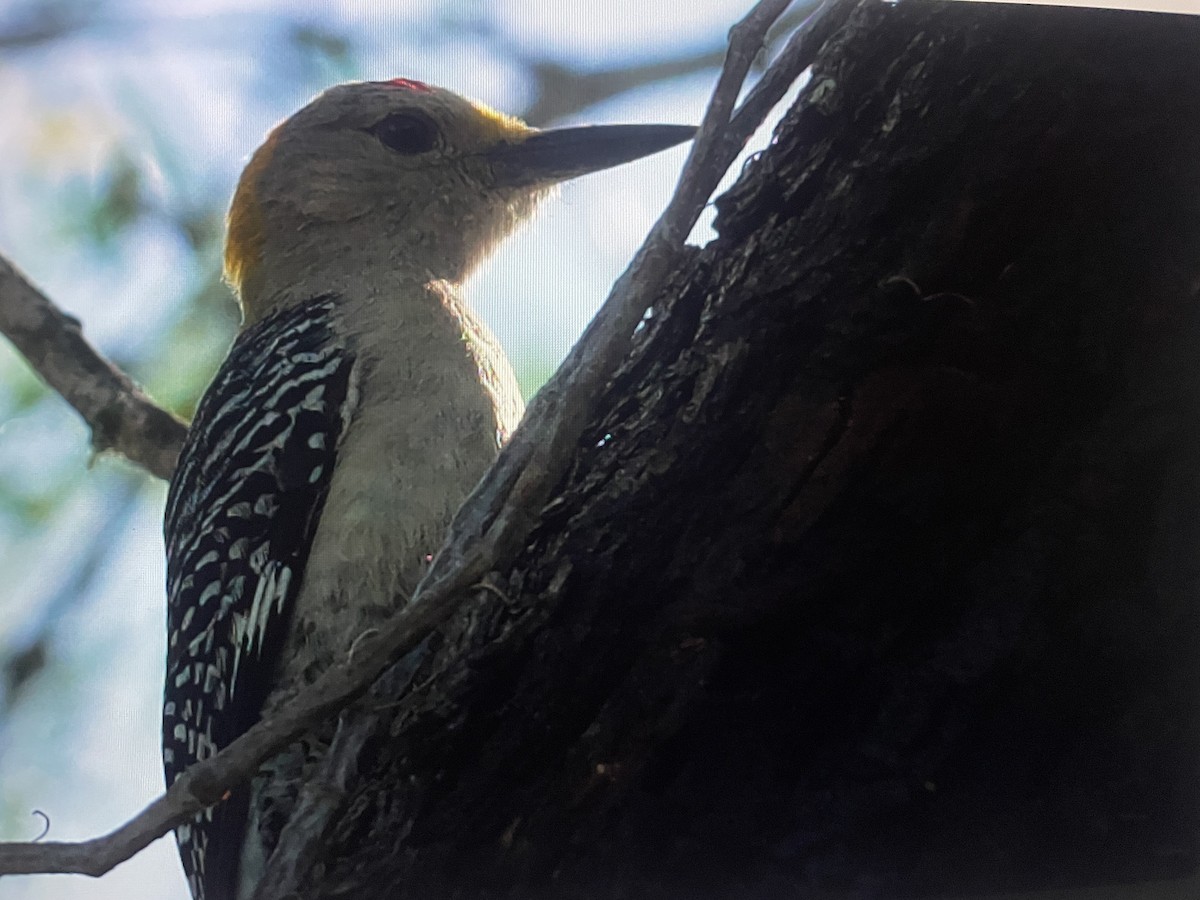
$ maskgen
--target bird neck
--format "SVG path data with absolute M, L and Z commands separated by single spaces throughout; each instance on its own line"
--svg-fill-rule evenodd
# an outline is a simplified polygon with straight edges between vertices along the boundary
M 442 272 L 412 260 L 388 242 L 371 242 L 331 244 L 327 241 L 298 242 L 294 248 L 268 253 L 245 273 L 240 283 L 233 285 L 238 294 L 245 324 L 250 325 L 279 310 L 320 295 L 333 295 L 351 302 L 416 303 L 420 305 L 448 294 L 458 296 L 467 273 L 451 269 Z
M 436 418 L 443 411 L 461 418 L 460 426 L 469 434 L 481 429 L 492 439 L 505 439 L 520 419 L 523 407 L 519 385 L 503 350 L 484 323 L 471 310 L 462 295 L 461 286 L 442 280 L 416 277 L 410 269 L 379 267 L 358 272 L 357 277 L 325 282 L 324 293 L 334 297 L 333 327 L 362 365 L 356 368 L 357 389 L 378 414 L 396 419 L 395 429 L 409 428 L 417 415 L 409 406 L 414 404 Z M 296 296 L 299 303 L 315 295 Z M 394 430 L 391 424 L 382 430 L 390 435 Z

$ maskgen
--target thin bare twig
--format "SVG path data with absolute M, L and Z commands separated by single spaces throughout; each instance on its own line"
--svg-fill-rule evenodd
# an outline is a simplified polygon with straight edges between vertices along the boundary
M 607 68 L 580 68 L 534 55 L 518 42 L 511 40 L 499 28 L 487 31 L 487 38 L 501 47 L 506 58 L 527 69 L 534 86 L 533 97 L 520 116 L 531 124 L 542 127 L 637 88 L 706 71 L 722 64 L 726 53 L 725 43 L 721 41 L 687 55 L 664 57 L 633 65 L 626 64 Z M 768 49 L 777 46 L 781 35 L 792 33 L 818 3 L 807 0 L 782 15 L 773 25 L 764 43 Z
M 352 719 L 343 716 L 331 745 L 312 779 L 306 781 L 295 809 L 284 828 L 277 847 L 268 860 L 268 866 L 260 879 L 252 900 L 286 900 L 300 896 L 310 863 L 327 837 L 337 815 L 344 807 L 353 786 L 359 755 L 378 724 L 379 715 L 372 714 Z
M 97 451 L 114 450 L 158 476 L 167 480 L 173 471 L 187 428 L 183 423 L 154 404 L 129 377 L 112 365 L 83 337 L 79 322 L 61 311 L 8 261 L 0 257 L 0 332 L 4 333 L 24 356 L 40 377 L 72 405 L 92 429 L 92 445 Z
M 353 656 L 332 667 L 294 702 L 257 724 L 215 756 L 189 768 L 168 790 L 129 822 L 108 835 L 82 843 L 0 843 L 0 874 L 62 873 L 103 874 L 252 776 L 259 764 L 361 695 L 385 668 L 415 648 L 459 607 L 465 594 L 488 570 L 504 564 L 520 547 L 566 468 L 605 385 L 628 351 L 636 325 L 659 294 L 679 250 L 716 185 L 770 107 L 763 108 L 758 122 L 748 115 L 731 116 L 744 79 L 769 27 L 782 13 L 791 0 L 763 0 L 730 32 L 730 47 L 725 64 L 673 198 L 626 272 L 618 280 L 604 305 L 555 375 L 532 401 L 522 423 L 491 469 L 457 514 L 443 548 L 411 599 L 377 634 L 364 639 Z M 820 47 L 836 23 L 824 21 L 821 8 L 804 23 L 793 62 Z
M 541 127 L 565 118 L 582 110 L 643 86 L 698 73 L 720 65 L 725 55 L 724 47 L 719 44 L 711 49 L 705 49 L 687 56 L 675 56 L 633 66 L 626 65 L 598 70 L 581 71 L 553 61 L 517 59 L 528 67 L 535 87 L 534 97 L 520 116 L 530 124 Z

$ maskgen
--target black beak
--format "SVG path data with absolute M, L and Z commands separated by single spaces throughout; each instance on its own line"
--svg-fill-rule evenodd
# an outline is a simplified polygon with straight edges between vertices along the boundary
M 556 129 L 536 132 L 520 143 L 502 144 L 487 152 L 497 183 L 517 187 L 558 182 L 634 160 L 663 150 L 691 139 L 697 130 L 691 126 L 669 125 L 604 125 Z

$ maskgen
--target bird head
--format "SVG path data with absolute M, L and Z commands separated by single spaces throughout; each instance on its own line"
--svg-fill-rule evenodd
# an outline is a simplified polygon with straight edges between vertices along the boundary
M 406 79 L 343 84 L 327 90 L 273 130 L 252 157 L 239 182 L 229 213 L 225 261 L 226 277 L 240 296 L 246 321 L 253 322 L 275 306 L 278 292 L 296 291 L 307 276 L 342 259 L 351 261 L 369 251 L 373 261 L 413 271 L 414 277 L 460 282 L 536 205 L 555 183 L 635 159 L 691 139 L 693 127 L 668 125 L 616 125 L 540 130 L 446 90 Z

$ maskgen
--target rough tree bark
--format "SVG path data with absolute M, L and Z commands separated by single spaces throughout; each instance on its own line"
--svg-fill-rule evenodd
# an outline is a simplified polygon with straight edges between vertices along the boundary
M 802 897 L 815 890 L 888 897 L 1108 883 L 1183 876 L 1197 868 L 1200 638 L 1200 315 L 1200 19 L 1104 11 L 863 1 L 821 53 L 810 88 L 780 126 L 773 144 L 718 203 L 718 240 L 683 260 L 524 554 L 342 722 L 356 765 L 331 775 L 304 897 Z

